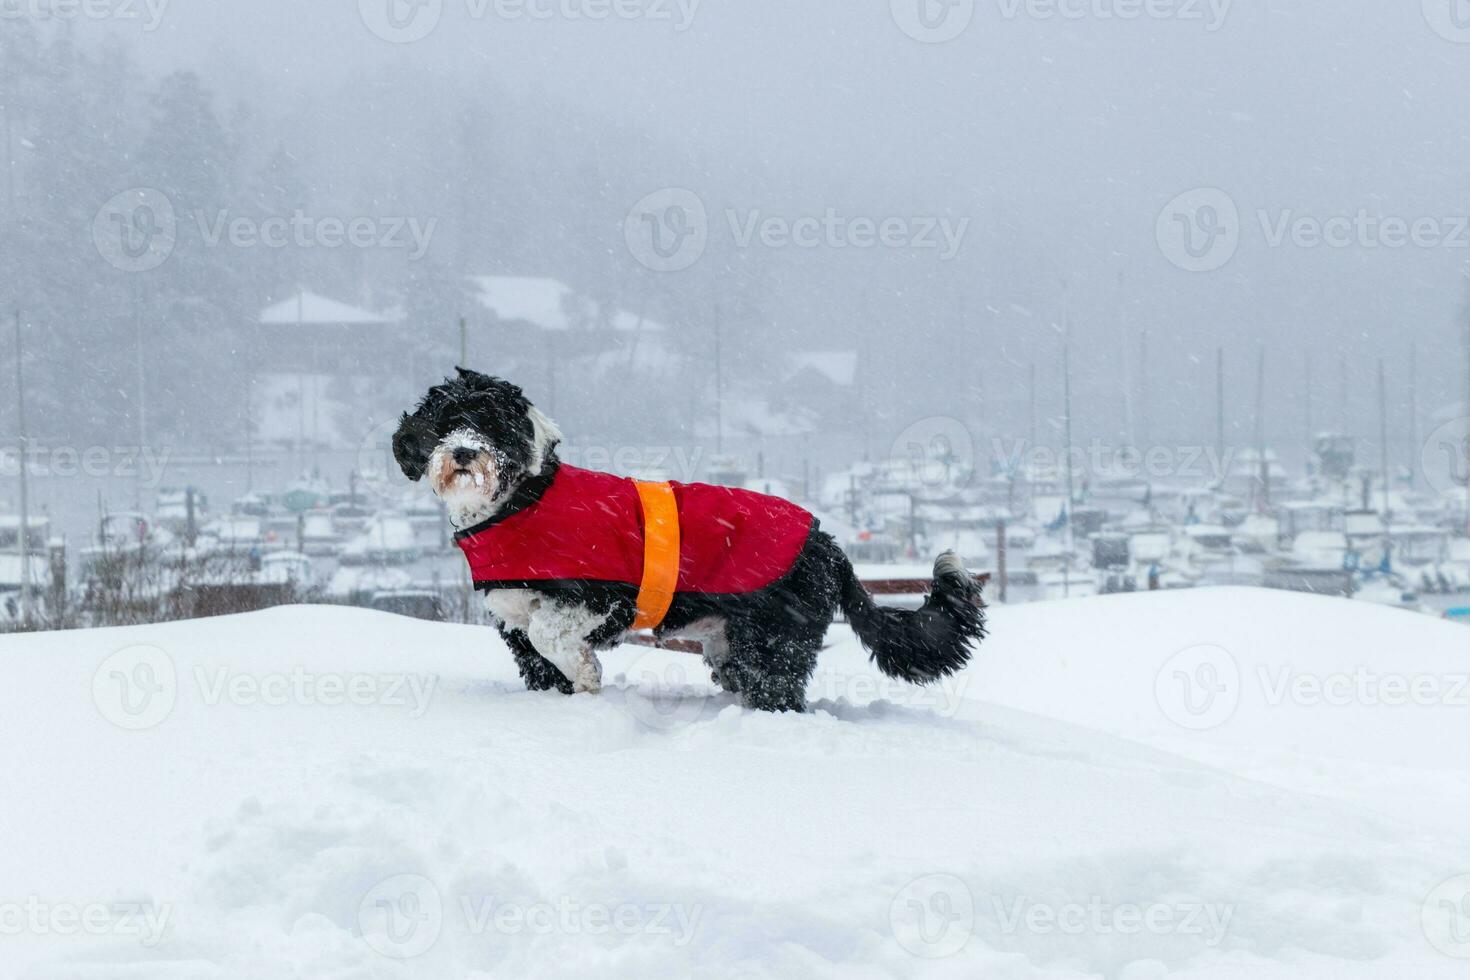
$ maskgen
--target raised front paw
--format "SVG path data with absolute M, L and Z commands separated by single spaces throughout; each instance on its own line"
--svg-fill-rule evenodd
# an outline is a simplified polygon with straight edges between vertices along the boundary
M 574 691 L 573 682 L 569 680 L 551 663 L 538 655 L 516 655 L 517 666 L 528 690 L 535 691 L 555 690 L 570 696 Z

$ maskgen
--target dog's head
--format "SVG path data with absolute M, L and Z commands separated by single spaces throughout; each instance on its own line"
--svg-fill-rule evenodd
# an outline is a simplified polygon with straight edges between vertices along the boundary
M 401 470 L 413 482 L 428 476 L 431 490 L 446 503 L 455 526 L 465 527 L 493 516 L 522 482 L 539 475 L 556 462 L 555 450 L 562 437 L 555 424 L 528 401 L 521 389 L 509 382 L 463 368 L 457 368 L 457 376 L 431 388 L 412 414 L 404 414 L 393 439 L 393 451 Z

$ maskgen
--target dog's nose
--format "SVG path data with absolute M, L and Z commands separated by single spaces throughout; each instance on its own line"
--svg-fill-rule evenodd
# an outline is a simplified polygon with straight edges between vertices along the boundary
M 460 447 L 453 450 L 453 459 L 456 465 L 463 467 L 467 466 L 474 461 L 477 455 L 477 451 L 470 448 Z

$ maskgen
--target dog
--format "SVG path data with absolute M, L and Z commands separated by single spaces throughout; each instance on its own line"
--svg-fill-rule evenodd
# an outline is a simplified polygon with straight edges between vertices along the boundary
M 917 684 L 931 683 L 964 667 L 987 632 L 980 586 L 953 552 L 937 558 L 931 592 L 915 611 L 880 607 L 863 587 L 840 547 L 809 513 L 784 500 L 739 489 L 699 484 L 651 484 L 579 469 L 558 460 L 561 431 L 513 383 L 459 367 L 456 376 L 432 387 L 413 411 L 403 415 L 392 442 L 395 459 L 409 481 L 424 480 L 446 508 L 485 604 L 530 691 L 597 692 L 602 685 L 598 651 L 615 646 L 633 629 L 652 628 L 658 637 L 687 636 L 701 641 L 714 682 L 752 709 L 787 713 L 806 710 L 806 689 L 828 628 L 840 608 L 883 674 Z

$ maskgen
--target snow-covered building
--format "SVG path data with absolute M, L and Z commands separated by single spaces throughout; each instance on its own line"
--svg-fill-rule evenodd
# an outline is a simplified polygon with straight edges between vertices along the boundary
M 853 420 L 860 417 L 857 387 L 858 357 L 857 352 L 844 350 L 807 350 L 788 355 L 784 374 L 773 399 L 777 405 L 790 411 L 803 411 L 814 416 L 824 425 L 834 428 L 850 427 Z
M 338 301 L 301 288 L 292 296 L 266 307 L 258 315 L 254 333 L 256 341 L 250 353 L 253 369 L 258 373 L 285 372 L 336 373 L 340 370 L 359 374 L 361 361 L 358 357 L 345 357 L 344 352 L 381 351 L 393 349 L 402 339 L 405 316 L 401 311 L 376 312 Z

